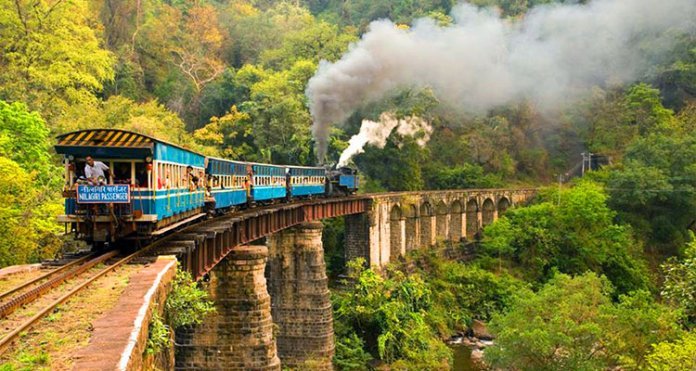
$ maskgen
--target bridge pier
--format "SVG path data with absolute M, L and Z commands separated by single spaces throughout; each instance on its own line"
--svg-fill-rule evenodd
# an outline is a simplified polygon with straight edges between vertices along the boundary
M 309 222 L 277 233 L 267 238 L 270 254 L 266 275 L 268 280 L 273 321 L 278 327 L 277 342 L 279 356 L 284 367 L 303 369 L 309 364 L 314 368 L 331 370 L 334 351 L 333 315 L 321 237 L 323 226 L 320 222 Z
M 242 246 L 236 248 L 210 272 L 209 293 L 215 304 L 216 312 L 208 316 L 202 324 L 176 332 L 176 369 L 183 370 L 218 369 L 235 370 L 280 370 L 280 361 L 277 355 L 276 342 L 273 333 L 273 323 L 271 317 L 271 302 L 267 289 L 264 274 L 268 250 L 265 246 Z

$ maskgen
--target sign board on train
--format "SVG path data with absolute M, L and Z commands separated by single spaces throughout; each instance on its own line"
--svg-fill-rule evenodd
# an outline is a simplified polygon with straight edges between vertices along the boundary
M 130 185 L 79 185 L 77 189 L 77 203 L 83 204 L 110 203 L 130 203 Z

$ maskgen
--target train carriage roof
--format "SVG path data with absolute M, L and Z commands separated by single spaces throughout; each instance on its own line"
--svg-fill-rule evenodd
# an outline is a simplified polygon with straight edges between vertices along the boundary
M 56 152 L 60 154 L 70 154 L 79 156 L 83 156 L 89 154 L 95 156 L 104 156 L 120 158 L 143 158 L 147 156 L 154 156 L 154 151 L 155 143 L 160 143 L 166 146 L 174 147 L 194 154 L 203 156 L 195 152 L 180 146 L 146 135 L 125 130 L 117 129 L 88 129 L 67 133 L 57 136 L 57 142 L 55 146 Z

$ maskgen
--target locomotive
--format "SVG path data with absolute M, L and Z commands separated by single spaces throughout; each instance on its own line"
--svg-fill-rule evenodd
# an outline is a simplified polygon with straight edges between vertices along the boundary
M 79 239 L 96 246 L 127 240 L 148 240 L 202 219 L 252 207 L 318 197 L 335 197 L 355 194 L 358 189 L 358 174 L 355 169 L 347 168 L 331 169 L 316 167 L 254 163 L 207 156 L 147 135 L 118 129 L 90 129 L 67 133 L 57 137 L 56 151 L 63 159 L 65 184 L 63 194 L 65 201 L 65 213 L 57 218 Z M 86 160 L 90 157 L 103 163 L 108 169 L 103 178 L 94 178 L 85 173 Z

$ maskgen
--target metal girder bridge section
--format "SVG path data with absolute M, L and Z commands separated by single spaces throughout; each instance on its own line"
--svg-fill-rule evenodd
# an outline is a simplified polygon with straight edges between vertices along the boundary
M 246 211 L 217 219 L 188 228 L 168 238 L 157 250 L 158 255 L 169 254 L 176 255 L 180 263 L 181 268 L 191 273 L 194 279 L 198 280 L 211 270 L 228 254 L 237 246 L 248 244 L 261 238 L 266 237 L 287 228 L 306 222 L 366 212 L 369 206 L 370 198 L 358 196 L 334 199 L 323 199 L 291 204 L 284 204 Z

